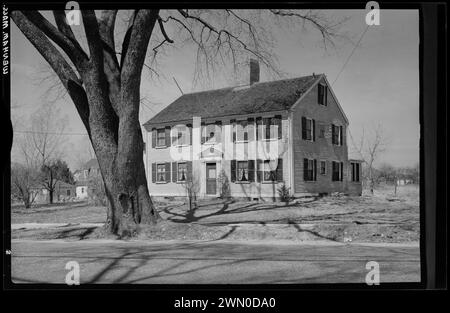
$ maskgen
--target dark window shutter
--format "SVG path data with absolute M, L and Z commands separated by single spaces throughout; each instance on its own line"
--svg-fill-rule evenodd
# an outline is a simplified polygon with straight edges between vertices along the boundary
M 177 175 L 178 173 L 177 162 L 172 162 L 172 180 L 173 182 L 177 182 L 178 178 Z
M 201 144 L 204 144 L 206 140 L 205 136 L 206 132 L 206 127 L 204 122 L 202 122 L 201 125 Z
M 256 170 L 257 174 L 257 181 L 260 182 L 262 181 L 262 173 L 261 169 L 262 161 L 263 160 L 259 159 L 257 161 L 256 167 L 257 166 Z
M 255 180 L 255 164 L 254 160 L 248 160 L 248 181 L 250 182 L 254 182 Z
M 314 159 L 314 169 L 313 167 L 314 174 L 313 172 L 314 177 L 314 181 L 318 180 L 317 179 L 317 161 L 318 160 Z
M 165 165 L 165 177 L 166 175 L 165 180 L 166 182 L 170 182 L 171 180 L 170 181 L 171 175 L 171 164 L 170 162 L 166 162 Z
M 304 181 L 307 181 L 308 179 L 308 159 L 306 158 L 304 158 L 303 173 L 303 177 Z
M 283 160 L 284 159 L 280 158 L 278 159 L 278 163 L 276 171 L 276 180 L 279 181 L 283 181 Z
M 236 140 L 236 132 L 235 128 L 236 120 L 234 119 L 232 120 L 230 120 L 230 126 L 232 127 L 230 127 L 232 139 L 232 142 L 235 142 Z
M 172 132 L 173 134 L 173 136 L 171 138 L 171 144 L 179 144 L 178 139 L 178 135 L 179 129 L 176 129 L 178 130 Z
M 327 100 L 328 90 L 328 86 L 325 86 L 324 89 L 324 105 L 327 106 Z
M 314 118 L 312 121 L 312 134 L 313 132 L 312 137 L 313 141 L 316 141 L 316 124 Z
M 275 118 L 275 125 L 277 126 L 278 132 L 278 139 L 282 139 L 282 119 L 281 115 L 276 115 Z
M 155 183 L 156 181 L 156 164 L 154 163 L 152 163 L 152 183 Z
M 166 147 L 169 147 L 171 144 L 170 130 L 171 128 L 170 126 L 166 126 L 165 129 L 165 143 Z
M 340 162 L 340 181 L 343 181 L 343 162 Z
M 334 124 L 330 125 L 332 126 L 332 144 L 335 144 L 335 128 Z
M 189 145 L 192 145 L 192 124 L 187 124 L 186 127 L 187 125 L 189 136 Z
M 152 148 L 155 148 L 156 147 L 157 135 L 157 130 L 158 129 L 154 128 L 152 130 Z
M 256 120 L 256 139 L 258 140 L 262 139 L 262 119 L 261 117 L 257 117 Z
M 192 179 L 193 176 L 192 161 L 187 161 L 186 163 L 187 175 L 186 175 L 188 180 Z
M 236 160 L 231 160 L 231 176 L 230 174 L 231 178 L 231 182 L 235 182 L 236 180 Z
M 216 142 L 219 143 L 222 141 L 222 122 L 220 121 L 216 121 L 215 126 L 216 124 L 215 131 L 216 132 L 215 134 Z
M 302 139 L 305 140 L 306 140 L 307 136 L 306 133 L 306 117 L 302 117 L 301 121 L 302 127 Z
M 323 104 L 323 98 L 324 90 L 324 86 L 321 84 L 319 84 L 318 87 L 318 104 Z
M 343 146 L 344 144 L 344 137 L 345 139 L 344 132 L 344 127 L 342 126 L 340 126 L 341 138 L 341 140 L 340 145 Z
M 255 125 L 254 123 L 255 119 L 253 118 L 248 118 L 247 121 L 247 130 L 248 136 L 247 134 L 248 140 L 249 141 L 253 141 L 255 136 L 254 135 L 254 129 Z

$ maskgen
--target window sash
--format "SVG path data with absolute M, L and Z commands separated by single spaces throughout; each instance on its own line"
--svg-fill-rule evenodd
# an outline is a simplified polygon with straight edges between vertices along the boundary
M 236 139 L 237 141 L 241 141 L 243 142 L 248 141 L 248 125 L 247 121 L 237 121 L 236 124 Z
M 314 170 L 315 172 L 314 163 L 314 159 L 307 159 L 307 167 L 305 170 L 304 168 L 305 172 L 306 175 L 304 175 L 305 181 L 314 181 Z
M 277 174 L 276 169 L 274 170 L 271 169 L 270 164 L 271 161 L 269 160 L 265 160 L 261 163 L 260 164 L 260 169 L 259 169 L 262 173 L 262 178 L 263 182 L 270 182 L 277 181 Z
M 312 119 L 306 118 L 306 123 L 305 127 L 306 135 L 306 140 L 312 140 Z
M 155 145 L 160 146 L 165 146 L 166 142 L 165 137 L 165 129 L 158 129 L 157 132 L 157 144 Z
M 239 181 L 248 181 L 248 161 L 238 161 L 237 164 L 237 175 L 236 179 Z
M 341 162 L 337 162 L 333 161 L 332 164 L 332 181 L 341 181 L 343 177 L 343 173 L 341 169 Z
M 165 164 L 157 164 L 156 181 L 159 182 L 165 182 L 166 178 L 166 169 Z
M 185 163 L 178 163 L 177 168 L 177 181 L 186 181 L 187 175 L 187 164 Z
M 203 127 L 203 136 L 205 139 L 205 143 L 214 143 L 217 141 L 216 138 L 217 137 L 216 124 L 212 123 L 210 124 L 208 124 Z

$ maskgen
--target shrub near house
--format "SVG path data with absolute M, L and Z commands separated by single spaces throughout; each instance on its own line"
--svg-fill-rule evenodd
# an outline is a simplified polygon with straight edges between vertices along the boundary
M 232 197 L 257 198 L 278 198 L 277 189 L 285 183 L 294 196 L 338 192 L 361 195 L 360 160 L 348 160 L 346 133 L 349 123 L 324 74 L 267 82 L 259 82 L 259 65 L 252 60 L 250 85 L 187 94 L 183 95 L 144 124 L 146 131 L 146 150 L 144 155 L 148 178 L 149 189 L 155 197 L 174 196 L 184 197 L 183 180 L 197 174 L 200 178 L 199 197 L 218 197 L 222 193 L 217 178 L 223 180 L 223 174 L 229 179 L 229 192 Z

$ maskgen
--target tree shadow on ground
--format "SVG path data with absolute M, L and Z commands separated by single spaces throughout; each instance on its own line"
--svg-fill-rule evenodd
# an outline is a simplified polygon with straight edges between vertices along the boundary
M 230 200 L 226 200 L 222 202 L 216 203 L 222 205 L 218 210 L 213 212 L 201 215 L 195 215 L 199 208 L 207 206 L 205 205 L 196 207 L 183 213 L 174 212 L 175 207 L 167 207 L 161 210 L 165 213 L 169 215 L 168 220 L 177 223 L 189 223 L 196 222 L 200 221 L 209 217 L 225 215 L 232 214 L 237 214 L 242 213 L 263 211 L 267 210 L 280 209 L 291 207 L 300 206 L 296 203 L 286 204 L 284 203 L 280 205 L 276 203 L 272 204 L 261 205 L 261 203 L 257 202 L 241 206 L 240 205 L 230 209 L 229 206 L 237 202 L 236 200 L 232 199 Z M 234 222 L 223 222 L 225 224 L 236 223 Z M 254 221 L 248 221 L 251 222 L 256 222 Z
M 287 223 L 297 229 L 298 232 L 306 232 L 311 234 L 315 236 L 323 239 L 332 241 L 337 242 L 339 242 L 340 241 L 333 237 L 328 237 L 320 234 L 320 233 L 310 230 L 302 228 L 301 227 L 300 225 L 289 219 L 288 219 Z
M 192 262 L 199 260 L 194 257 L 190 258 L 174 258 L 157 256 L 157 252 L 166 250 L 164 248 L 152 250 L 153 254 L 141 254 L 146 250 L 142 249 L 132 249 L 124 248 L 120 256 L 114 257 L 111 262 L 96 273 L 84 283 L 90 284 L 105 283 L 105 279 L 110 283 L 127 283 L 127 284 L 144 282 L 153 279 L 184 275 L 194 274 L 198 273 L 199 277 L 202 277 L 201 272 L 205 270 L 220 271 L 220 267 L 233 265 L 247 261 L 244 259 L 239 259 L 227 260 L 215 259 L 219 263 L 210 264 L 206 265 L 192 266 Z M 150 265 L 151 262 L 160 259 L 170 259 L 176 262 L 170 266 L 167 262 L 162 268 L 156 269 L 153 273 L 132 278 L 132 275 L 142 267 Z M 90 263 L 95 263 L 100 261 L 104 261 L 104 258 L 100 257 L 92 260 Z M 125 271 L 118 275 L 114 275 L 124 267 L 126 267 Z M 129 262 L 134 260 L 133 265 L 124 265 L 123 262 Z M 184 283 L 180 281 L 179 283 Z

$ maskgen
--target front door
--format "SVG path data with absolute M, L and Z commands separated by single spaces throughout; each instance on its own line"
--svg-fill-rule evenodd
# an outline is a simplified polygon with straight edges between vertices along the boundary
M 206 194 L 209 195 L 216 195 L 217 182 L 216 181 L 216 163 L 206 163 Z

